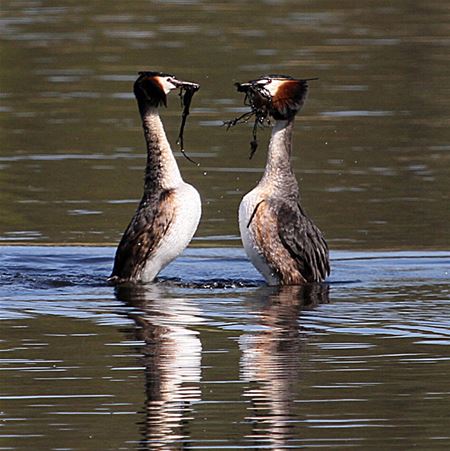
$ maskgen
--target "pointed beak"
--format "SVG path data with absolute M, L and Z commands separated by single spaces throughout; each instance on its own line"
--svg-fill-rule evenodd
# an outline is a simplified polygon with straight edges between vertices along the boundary
M 236 86 L 238 92 L 242 92 L 247 93 L 251 86 L 251 83 L 239 83 L 237 81 L 234 85 Z
M 199 84 L 191 82 L 186 81 L 182 81 L 175 78 L 171 78 L 170 80 L 177 88 L 188 89 L 193 92 L 195 92 L 199 90 L 200 86 Z

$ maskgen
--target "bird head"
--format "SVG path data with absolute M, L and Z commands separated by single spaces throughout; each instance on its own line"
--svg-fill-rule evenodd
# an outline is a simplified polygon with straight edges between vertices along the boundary
M 241 123 L 247 123 L 254 115 L 255 119 L 253 129 L 253 138 L 250 144 L 251 147 L 250 158 L 254 155 L 258 145 L 256 134 L 259 126 L 263 126 L 270 123 L 270 118 L 277 120 L 286 120 L 291 121 L 301 109 L 306 99 L 308 88 L 308 81 L 317 79 L 318 78 L 306 79 L 296 79 L 292 77 L 283 75 L 267 75 L 245 83 L 234 83 L 238 91 L 245 93 L 245 98 L 244 103 L 250 107 L 250 111 L 232 120 L 223 123 L 229 128 Z
M 176 89 L 185 90 L 189 90 L 194 92 L 199 89 L 199 85 L 195 83 L 178 80 L 177 78 L 170 74 L 159 72 L 146 71 L 144 72 L 139 72 L 139 76 L 134 84 L 134 93 L 138 101 L 139 105 L 154 107 L 157 107 L 161 105 L 167 106 L 167 95 L 171 91 Z
M 258 116 L 266 118 L 270 116 L 277 120 L 288 120 L 293 118 L 302 108 L 306 99 L 308 88 L 308 81 L 316 79 L 296 79 L 292 77 L 283 75 L 267 75 L 245 83 L 236 83 L 237 91 L 245 93 L 253 112 Z
M 200 85 L 192 82 L 182 81 L 170 74 L 159 72 L 146 71 L 144 72 L 139 72 L 139 76 L 134 84 L 134 93 L 137 100 L 141 117 L 144 118 L 151 108 L 156 108 L 162 105 L 167 106 L 167 96 L 172 90 L 179 89 L 179 95 L 182 101 L 183 110 L 180 129 L 177 141 L 180 147 L 180 150 L 187 159 L 195 163 L 192 159 L 187 156 L 184 149 L 183 135 L 187 117 L 190 112 L 190 106 L 193 95 L 199 90 Z

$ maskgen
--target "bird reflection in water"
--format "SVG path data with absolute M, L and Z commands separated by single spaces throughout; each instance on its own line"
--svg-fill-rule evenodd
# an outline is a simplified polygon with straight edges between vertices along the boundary
M 242 335 L 239 342 L 241 353 L 241 378 L 248 383 L 244 396 L 250 400 L 251 405 L 249 409 L 252 413 L 245 418 L 252 424 L 252 433 L 246 438 L 254 443 L 255 449 L 262 447 L 274 450 L 283 450 L 295 444 L 300 438 L 296 429 L 299 420 L 296 416 L 295 398 L 302 365 L 301 350 L 300 311 L 310 309 L 321 303 L 329 303 L 329 286 L 321 284 L 310 284 L 305 286 L 287 286 L 264 290 L 265 296 L 258 299 L 252 309 L 259 318 L 258 323 L 262 330 Z
M 146 382 L 145 423 L 142 427 L 143 438 L 139 450 L 183 450 L 189 448 L 189 437 L 188 426 L 193 404 L 201 400 L 200 386 L 201 372 L 201 344 L 198 333 L 191 328 L 202 321 L 197 310 L 186 298 L 175 298 L 164 294 L 164 287 L 156 285 L 141 287 L 118 287 L 116 293 L 117 298 L 137 310 L 128 314 L 136 325 L 134 340 L 145 342 L 141 349 Z

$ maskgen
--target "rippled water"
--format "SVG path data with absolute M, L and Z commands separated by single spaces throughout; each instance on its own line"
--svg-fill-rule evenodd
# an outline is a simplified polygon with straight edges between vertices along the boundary
M 144 287 L 113 288 L 104 283 L 112 265 L 113 247 L 4 247 L 1 254 L 0 329 L 1 422 L 0 437 L 2 449 L 278 449 L 297 449 L 305 447 L 377 449 L 446 449 L 450 444 L 448 421 L 450 353 L 450 253 L 441 252 L 333 252 L 333 274 L 328 284 L 280 289 L 266 287 L 240 249 L 226 248 L 190 249 L 163 272 L 160 283 Z
M 449 112 L 448 96 L 450 55 L 448 34 L 449 2 L 438 0 L 424 2 L 399 0 L 389 5 L 370 0 L 358 2 L 321 0 L 300 2 L 293 0 L 261 1 L 154 1 L 126 2 L 94 1 L 4 0 L 2 4 L 1 37 L 0 158 L 0 238 L 1 242 L 74 243 L 117 243 L 140 197 L 144 160 L 143 136 L 131 85 L 140 69 L 163 70 L 200 83 L 201 89 L 194 99 L 185 137 L 186 151 L 202 165 L 198 168 L 181 158 L 180 163 L 185 178 L 199 189 L 203 199 L 203 218 L 197 236 L 200 245 L 239 245 L 236 209 L 242 195 L 254 186 L 264 166 L 268 131 L 260 133 L 260 148 L 252 161 L 248 161 L 251 126 L 225 131 L 222 122 L 243 112 L 242 96 L 235 91 L 234 82 L 252 79 L 264 73 L 285 73 L 307 78 L 320 77 L 311 86 L 309 98 L 295 127 L 294 167 L 300 182 L 306 210 L 314 217 L 334 249 L 448 249 L 450 213 Z M 170 141 L 176 140 L 181 112 L 175 94 L 162 114 Z
M 442 0 L 381 2 L 267 0 L 261 1 L 157 1 L 123 2 L 97 1 L 2 0 L 0 20 L 0 243 L 0 263 L 0 450 L 310 449 L 449 449 L 450 235 L 449 36 L 450 3 Z M 293 165 L 300 183 L 304 207 L 323 230 L 332 250 L 333 270 L 329 283 L 305 288 L 267 289 L 241 250 L 235 211 L 241 198 L 260 179 L 269 131 L 259 131 L 260 146 L 253 160 L 248 160 L 251 127 L 241 126 L 227 132 L 221 123 L 243 112 L 242 100 L 232 85 L 267 73 L 285 73 L 300 77 L 320 77 L 311 86 L 309 98 L 296 123 Z M 200 83 L 185 133 L 185 148 L 201 167 L 178 158 L 184 178 L 198 188 L 203 200 L 203 218 L 191 248 L 165 270 L 159 283 L 148 287 L 115 289 L 105 283 L 117 243 L 140 198 L 145 158 L 141 126 L 131 88 L 138 70 L 163 70 Z M 176 141 L 181 111 L 175 95 L 162 114 L 169 140 Z

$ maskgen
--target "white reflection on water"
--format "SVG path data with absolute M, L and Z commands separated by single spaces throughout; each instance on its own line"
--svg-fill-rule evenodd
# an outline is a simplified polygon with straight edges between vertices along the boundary
M 298 430 L 300 420 L 295 413 L 295 398 L 296 388 L 301 376 L 303 355 L 299 318 L 300 310 L 313 308 L 319 304 L 329 302 L 328 293 L 329 287 L 325 285 L 314 285 L 310 287 L 283 287 L 263 296 L 252 309 L 257 315 L 262 331 L 240 335 L 239 342 L 241 353 L 241 376 L 248 384 L 243 396 L 250 401 L 248 421 L 252 426 L 252 432 L 247 438 L 253 441 L 276 450 L 283 450 L 299 441 L 301 437 Z
M 140 350 L 142 354 L 141 360 L 144 367 L 146 385 L 145 422 L 142 428 L 142 445 L 148 445 L 149 449 L 170 447 L 189 438 L 189 434 L 184 429 L 194 403 L 200 401 L 201 361 L 202 346 L 197 332 L 191 328 L 203 322 L 199 308 L 189 300 L 179 297 L 168 300 L 164 287 L 153 285 L 146 287 L 119 287 L 116 293 L 117 299 L 136 309 L 128 315 L 136 323 L 135 338 L 145 343 Z

